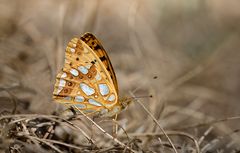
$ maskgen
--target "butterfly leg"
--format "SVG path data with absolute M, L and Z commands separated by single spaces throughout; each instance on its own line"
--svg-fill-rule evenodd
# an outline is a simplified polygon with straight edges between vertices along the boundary
M 93 141 L 94 135 L 95 132 L 94 131 L 94 123 L 92 123 L 91 124 L 91 138 Z M 92 120 L 94 122 L 95 122 L 96 117 L 94 116 L 93 115 Z
M 113 124 L 112 129 L 113 127 L 112 131 L 113 129 L 113 137 L 116 138 L 117 138 L 117 134 L 118 128 L 117 119 L 118 115 L 116 114 L 114 118 L 111 120 L 113 120 Z

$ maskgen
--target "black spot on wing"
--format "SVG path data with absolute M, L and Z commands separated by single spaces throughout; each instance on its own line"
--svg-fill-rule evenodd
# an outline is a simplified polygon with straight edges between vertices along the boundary
M 96 59 L 90 62 L 93 64 L 95 64 L 97 62 Z
M 103 61 L 107 60 L 105 56 L 103 56 L 99 58 L 101 59 L 99 60 Z
M 102 47 L 101 46 L 97 44 L 94 48 L 95 52 L 96 51 L 102 50 Z
M 85 37 L 81 37 L 81 41 L 82 39 L 85 43 L 86 42 L 86 38 Z

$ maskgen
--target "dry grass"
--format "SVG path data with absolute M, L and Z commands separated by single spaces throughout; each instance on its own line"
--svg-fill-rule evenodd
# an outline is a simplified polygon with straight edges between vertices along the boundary
M 239 125 L 240 73 L 240 27 L 240 6 L 238 1 L 211 0 L 173 1 L 154 0 L 146 1 L 141 0 L 129 1 L 94 0 L 86 1 L 82 0 L 62 1 L 55 0 L 47 1 L 36 1 L 30 0 L 22 1 L 12 0 L 14 1 L 1 0 L 0 5 L 0 111 L 0 152 L 72 152 L 159 152 L 168 153 L 172 152 L 185 153 L 240 153 Z M 73 36 L 79 36 L 88 31 L 94 33 L 101 41 L 103 45 L 108 52 L 117 75 L 122 96 L 132 96 L 153 95 L 153 98 L 140 99 L 131 104 L 125 111 L 121 113 L 117 122 L 112 121 L 112 119 L 98 119 L 93 122 L 85 116 L 81 115 L 70 119 L 65 119 L 57 115 L 64 109 L 51 99 L 56 74 L 63 65 L 65 45 Z M 118 135 L 116 139 L 111 136 L 113 124 L 118 124 Z

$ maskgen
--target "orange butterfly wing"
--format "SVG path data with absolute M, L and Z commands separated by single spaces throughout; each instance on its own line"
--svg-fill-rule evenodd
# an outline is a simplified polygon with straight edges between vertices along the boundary
M 107 114 L 112 115 L 116 114 L 121 109 L 118 103 L 118 99 L 117 84 L 115 75 L 113 69 L 111 64 L 107 55 L 105 51 L 101 53 L 96 54 L 96 51 L 93 51 L 85 42 L 78 38 L 73 38 L 68 44 L 65 54 L 65 62 L 64 67 L 61 72 L 57 74 L 53 95 L 53 99 L 60 103 L 63 103 L 70 106 L 75 106 L 79 109 L 83 110 L 84 113 L 97 113 L 101 115 Z M 101 56 L 107 58 L 107 60 L 101 60 Z M 115 78 L 115 82 L 111 77 Z M 107 68 L 109 67 L 110 71 Z
M 105 67 L 106 68 L 110 75 L 112 80 L 113 80 L 114 85 L 117 92 L 118 94 L 118 85 L 115 73 L 113 67 L 109 58 L 105 50 L 99 41 L 93 34 L 89 33 L 85 33 L 80 39 L 84 41 L 97 55 L 103 63 Z

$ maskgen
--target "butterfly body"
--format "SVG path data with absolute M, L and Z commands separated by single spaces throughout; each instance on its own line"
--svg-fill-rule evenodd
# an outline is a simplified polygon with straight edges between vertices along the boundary
M 61 72 L 57 73 L 56 81 L 53 94 L 53 99 L 58 102 L 65 104 L 69 106 L 74 106 L 81 110 L 86 114 L 93 114 L 97 116 L 104 116 L 108 117 L 119 113 L 125 106 L 119 101 L 117 80 L 112 65 L 106 52 L 100 43 L 95 36 L 89 33 L 85 33 L 81 38 L 73 38 L 68 44 L 66 48 L 65 57 L 65 62 L 64 67 Z

